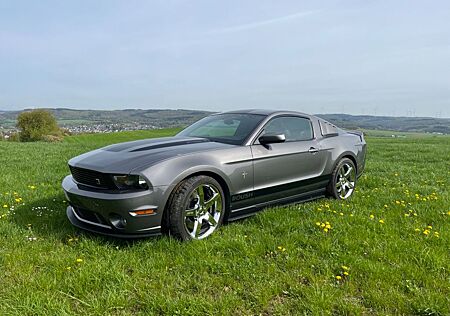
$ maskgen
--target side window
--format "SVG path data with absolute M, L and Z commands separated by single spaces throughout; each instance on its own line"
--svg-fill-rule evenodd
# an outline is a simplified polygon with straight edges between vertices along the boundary
M 275 118 L 268 122 L 263 132 L 265 134 L 284 134 L 286 138 L 286 141 L 296 141 L 309 140 L 313 139 L 313 135 L 312 126 L 310 120 L 305 118 L 297 117 L 289 117 L 279 117 Z

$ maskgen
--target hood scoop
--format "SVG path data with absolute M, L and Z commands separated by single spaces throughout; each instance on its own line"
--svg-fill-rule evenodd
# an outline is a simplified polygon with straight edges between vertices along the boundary
M 209 142 L 209 140 L 207 139 L 194 139 L 190 140 L 172 141 L 171 142 L 159 143 L 142 147 L 140 147 L 130 150 L 130 152 L 138 152 L 156 149 L 163 148 L 178 146 L 183 145 L 195 144 L 200 143 Z

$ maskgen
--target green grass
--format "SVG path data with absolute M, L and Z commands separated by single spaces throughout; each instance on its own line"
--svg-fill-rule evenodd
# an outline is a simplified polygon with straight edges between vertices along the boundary
M 175 130 L 150 131 L 75 136 L 67 137 L 62 143 L 22 143 L 0 142 L 0 315 L 106 315 L 163 314 L 178 315 L 232 315 L 365 314 L 449 315 L 450 310 L 450 195 L 448 190 L 450 174 L 450 137 L 402 138 L 368 138 L 367 168 L 352 199 L 344 203 L 328 199 L 297 205 L 268 209 L 253 217 L 224 226 L 210 238 L 201 242 L 182 243 L 167 236 L 127 242 L 84 233 L 72 227 L 65 216 L 65 203 L 60 184 L 64 176 L 69 173 L 66 163 L 69 158 L 94 148 L 121 141 L 174 134 Z M 315 222 L 328 222 L 331 226 L 330 232 L 324 232 Z M 428 225 L 432 226 L 428 235 L 423 234 Z M 345 276 L 343 266 L 347 266 L 349 275 Z

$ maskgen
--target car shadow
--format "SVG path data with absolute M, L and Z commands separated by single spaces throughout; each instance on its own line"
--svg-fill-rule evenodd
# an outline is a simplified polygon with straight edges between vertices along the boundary
M 101 235 L 82 230 L 73 226 L 68 219 L 66 215 L 66 209 L 68 205 L 63 194 L 59 194 L 54 196 L 36 200 L 30 203 L 24 203 L 15 205 L 10 217 L 11 221 L 24 231 L 24 238 L 37 239 L 41 238 L 52 237 L 66 243 L 71 239 L 82 237 L 91 239 L 101 244 L 124 247 L 133 245 L 145 239 L 146 240 L 155 242 L 161 238 L 160 236 L 148 238 L 141 238 L 125 239 Z

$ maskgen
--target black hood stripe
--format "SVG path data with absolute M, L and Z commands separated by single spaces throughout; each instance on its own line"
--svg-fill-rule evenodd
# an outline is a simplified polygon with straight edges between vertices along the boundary
M 162 143 L 151 145 L 130 150 L 130 152 L 137 152 L 150 150 L 155 149 L 170 147 L 184 145 L 200 143 L 209 142 L 209 140 L 207 139 L 192 139 L 194 140 L 189 140 L 173 142 Z

